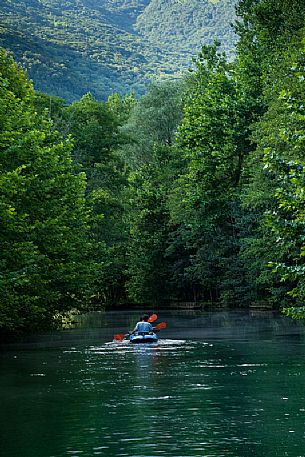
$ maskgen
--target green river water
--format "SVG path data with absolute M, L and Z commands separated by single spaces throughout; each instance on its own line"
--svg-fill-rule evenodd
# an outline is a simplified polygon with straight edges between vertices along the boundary
M 0 413 L 0 455 L 4 457 L 92 457 L 96 456 L 119 457 L 213 457 L 305 457 L 305 326 L 273 313 L 222 312 L 212 313 L 182 313 L 161 311 L 159 320 L 168 322 L 168 328 L 161 333 L 158 346 L 135 346 L 110 343 L 114 333 L 127 330 L 135 322 L 135 313 L 93 313 L 81 319 L 78 327 L 60 332 L 30 338 L 22 345 L 2 348 L 0 355 L 1 370 L 0 375 L 1 402 Z

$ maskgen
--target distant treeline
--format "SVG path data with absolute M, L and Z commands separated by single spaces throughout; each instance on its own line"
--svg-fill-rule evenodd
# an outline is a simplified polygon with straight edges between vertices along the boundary
M 135 0 L 131 1 L 119 0 L 39 0 L 11 0 L 0 4 L 0 46 L 12 52 L 15 59 L 27 71 L 37 90 L 61 97 L 70 103 L 90 91 L 97 100 L 106 100 L 109 95 L 115 92 L 125 94 L 133 90 L 142 95 L 152 79 L 177 78 L 189 65 L 194 54 L 204 44 L 212 44 L 215 38 L 223 40 L 223 47 L 227 50 L 233 50 L 235 39 L 234 33 L 230 25 L 234 20 L 234 5 L 237 0 L 222 0 L 213 3 L 206 0 L 189 0 L 185 2 L 178 0 Z
M 146 94 L 139 99 L 131 92 L 128 96 L 111 95 L 106 102 L 97 102 L 90 93 L 69 105 L 62 99 L 34 91 L 25 74 L 3 50 L 0 56 L 0 134 L 1 240 L 0 263 L 0 323 L 2 335 L 31 329 L 49 328 L 71 309 L 85 310 L 131 302 L 155 304 L 173 301 L 197 301 L 215 306 L 222 305 L 247 307 L 251 304 L 285 308 L 288 314 L 302 318 L 305 283 L 305 60 L 304 37 L 305 6 L 297 0 L 240 0 L 238 7 L 239 21 L 236 26 L 239 39 L 234 62 L 228 60 L 216 44 L 202 49 L 188 75 L 181 82 L 166 82 L 151 85 Z

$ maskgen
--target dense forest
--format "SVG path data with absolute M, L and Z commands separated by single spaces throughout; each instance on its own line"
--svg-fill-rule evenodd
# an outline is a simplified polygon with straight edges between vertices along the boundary
M 133 89 L 139 94 L 143 94 L 151 81 L 157 79 L 178 78 L 189 65 L 193 56 L 203 44 L 212 44 L 215 39 L 223 40 L 223 49 L 232 51 L 236 37 L 230 24 L 235 18 L 234 0 L 211 1 L 207 0 L 131 0 L 12 0 L 0 2 L 0 45 L 12 52 L 16 61 L 21 64 L 35 84 L 35 89 L 52 95 L 60 96 L 70 103 L 90 91 L 96 99 L 105 101 L 112 93 L 117 92 L 123 95 Z
M 143 96 L 113 94 L 105 101 L 99 101 L 90 93 L 70 103 L 60 98 L 35 91 L 24 72 L 3 49 L 0 55 L 1 185 L 0 321 L 1 335 L 53 326 L 70 310 L 97 309 L 117 304 L 148 303 L 155 305 L 172 302 L 194 301 L 211 306 L 270 306 L 295 317 L 304 317 L 305 271 L 305 151 L 305 55 L 304 40 L 305 6 L 297 0 L 240 0 L 237 6 L 238 20 L 234 27 L 239 37 L 234 61 L 221 50 L 218 43 L 202 48 L 185 77 L 178 81 L 165 81 L 152 84 Z

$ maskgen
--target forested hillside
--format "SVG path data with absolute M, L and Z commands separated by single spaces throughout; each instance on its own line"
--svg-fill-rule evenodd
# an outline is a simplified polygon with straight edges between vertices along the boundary
M 0 44 L 12 52 L 15 59 L 26 69 L 37 90 L 62 97 L 69 101 L 79 98 L 89 91 L 99 99 L 105 99 L 113 92 L 126 93 L 133 89 L 142 94 L 149 81 L 155 78 L 177 77 L 189 64 L 193 56 L 200 48 L 202 44 L 211 44 L 216 37 L 222 41 L 225 49 L 234 49 L 234 35 L 230 25 L 234 18 L 234 8 L 235 0 L 222 0 L 218 2 L 205 0 L 175 0 L 170 2 L 162 0 L 135 0 L 131 1 L 119 0 L 12 0 L 0 2 Z
M 212 307 L 225 306 L 282 308 L 290 316 L 304 317 L 305 275 L 305 151 L 305 77 L 304 68 L 305 6 L 297 0 L 239 0 L 236 30 L 239 38 L 234 59 L 226 57 L 217 44 L 203 47 L 194 60 L 191 70 L 180 80 L 152 83 L 143 96 L 111 94 L 106 101 L 97 100 L 90 92 L 72 103 L 34 90 L 26 75 L 2 49 L 0 56 L 0 119 L 1 123 L 0 196 L 0 336 L 55 325 L 70 310 L 97 309 L 130 303 L 155 305 L 189 301 Z
M 165 51 L 169 50 L 174 53 L 179 62 L 185 63 L 189 60 L 189 56 L 194 54 L 199 50 L 198 43 L 207 45 L 212 44 L 217 38 L 221 43 L 223 49 L 229 52 L 233 50 L 233 46 L 236 40 L 233 29 L 230 25 L 234 22 L 235 14 L 234 7 L 237 2 L 230 0 L 216 0 L 212 1 L 192 0 L 176 0 L 170 2 L 166 0 L 151 0 L 142 14 L 137 18 L 136 25 L 136 29 L 153 45 L 160 48 Z M 184 60 L 181 60 L 180 53 L 184 54 Z

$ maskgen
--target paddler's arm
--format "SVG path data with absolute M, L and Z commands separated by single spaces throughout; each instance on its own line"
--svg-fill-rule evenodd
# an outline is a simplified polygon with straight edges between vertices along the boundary
M 134 329 L 130 332 L 128 333 L 132 334 L 136 332 L 138 327 L 138 323 L 137 323 Z

